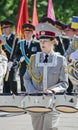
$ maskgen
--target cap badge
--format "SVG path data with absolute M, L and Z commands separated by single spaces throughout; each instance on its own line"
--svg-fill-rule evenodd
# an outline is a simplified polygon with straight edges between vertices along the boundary
M 41 35 L 45 35 L 45 31 L 43 31 L 42 30 Z

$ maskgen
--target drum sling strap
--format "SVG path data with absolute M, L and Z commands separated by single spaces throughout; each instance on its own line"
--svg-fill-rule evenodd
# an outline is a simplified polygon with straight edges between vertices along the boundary
M 12 49 L 7 43 L 5 44 L 4 45 L 4 46 L 9 53 L 11 53 Z
M 24 46 L 25 43 L 24 40 L 21 40 L 20 43 L 20 47 L 22 54 L 25 58 L 26 63 L 29 64 L 30 62 L 29 58 L 25 55 L 25 51 Z

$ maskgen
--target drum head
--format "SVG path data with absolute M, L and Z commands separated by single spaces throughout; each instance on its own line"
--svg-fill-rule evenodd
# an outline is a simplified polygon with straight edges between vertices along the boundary
M 78 111 L 76 108 L 69 106 L 60 105 L 55 107 L 55 108 L 57 108 L 55 109 L 61 112 L 68 113 L 74 113 Z
M 24 110 L 25 109 L 14 106 L 0 106 L 0 111 L 4 112 L 13 113 L 17 113 L 24 112 Z
M 44 107 L 35 106 L 33 107 L 29 107 L 25 109 L 26 111 L 38 113 L 51 112 L 52 110 L 52 108 L 48 108 Z

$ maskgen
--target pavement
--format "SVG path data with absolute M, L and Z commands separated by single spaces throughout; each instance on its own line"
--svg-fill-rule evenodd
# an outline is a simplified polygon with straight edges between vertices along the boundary
M 33 130 L 31 122 L 31 118 L 29 114 L 27 113 L 28 114 L 23 114 L 23 113 L 18 115 L 16 114 L 1 113 L 0 114 L 0 130 Z M 61 113 L 61 116 L 59 126 L 59 130 L 78 130 L 78 113 L 69 114 L 63 113 Z
M 0 130 L 33 130 L 31 122 L 31 118 L 29 114 L 30 113 L 23 114 L 25 113 L 21 113 L 19 114 L 15 113 L 11 114 L 13 113 L 9 114 L 11 113 L 0 112 Z M 74 113 L 61 113 L 61 115 L 59 125 L 59 130 L 78 130 L 78 112 Z M 18 84 L 19 88 L 18 86 L 18 90 L 20 93 L 20 88 L 19 77 L 17 77 Z

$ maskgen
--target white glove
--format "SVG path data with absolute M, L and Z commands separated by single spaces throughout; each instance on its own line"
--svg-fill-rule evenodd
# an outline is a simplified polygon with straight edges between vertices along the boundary
M 72 53 L 71 53 L 69 58 L 73 61 L 77 61 L 78 59 L 78 48 L 77 50 Z
M 1 35 L 0 34 L 0 39 L 2 42 L 2 44 L 6 44 L 6 39 Z
M 25 58 L 23 55 L 20 59 L 20 62 L 22 62 L 26 59 Z
M 8 62 L 8 67 L 9 71 L 10 71 L 13 65 L 13 62 L 11 61 Z

